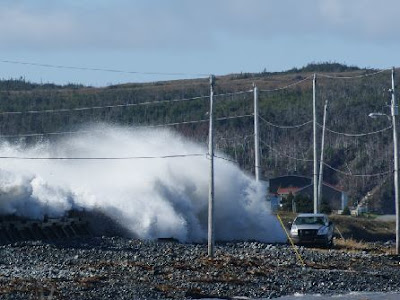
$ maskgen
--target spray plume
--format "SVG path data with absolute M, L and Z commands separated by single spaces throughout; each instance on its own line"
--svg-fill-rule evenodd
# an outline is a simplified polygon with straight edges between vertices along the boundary
M 0 157 L 76 157 L 97 158 L 159 156 L 201 153 L 205 155 L 170 158 L 109 160 L 36 160 L 0 159 L 0 215 L 10 214 L 38 219 L 64 216 L 69 210 L 99 211 L 114 220 L 135 238 L 152 239 L 162 237 L 174 237 L 183 242 L 204 241 L 207 235 L 207 219 L 209 162 L 206 156 L 207 149 L 169 130 L 136 129 L 106 125 L 92 125 L 80 134 L 63 138 L 55 142 L 44 142 L 24 147 L 23 143 L 11 144 L 4 141 L 0 146 Z M 284 235 L 275 217 L 270 214 L 270 210 L 265 200 L 266 190 L 265 186 L 257 183 L 244 173 L 234 163 L 217 159 L 215 167 L 215 234 L 217 240 L 258 240 L 266 242 L 283 242 Z

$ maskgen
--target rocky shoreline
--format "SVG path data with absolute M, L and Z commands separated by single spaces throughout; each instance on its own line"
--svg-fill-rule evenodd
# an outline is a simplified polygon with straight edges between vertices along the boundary
M 121 238 L 97 237 L 52 242 L 32 241 L 0 246 L 0 299 L 129 299 L 196 298 L 222 298 L 227 299 L 235 297 L 262 298 L 274 298 L 295 293 L 326 294 L 346 293 L 350 291 L 375 292 L 400 292 L 400 257 L 391 255 L 360 252 L 347 252 L 340 250 L 317 250 L 300 247 L 299 251 L 306 265 L 302 267 L 289 245 L 274 245 L 255 242 L 245 242 L 217 244 L 215 259 L 211 260 L 206 257 L 206 244 L 182 244 L 170 241 L 144 241 Z

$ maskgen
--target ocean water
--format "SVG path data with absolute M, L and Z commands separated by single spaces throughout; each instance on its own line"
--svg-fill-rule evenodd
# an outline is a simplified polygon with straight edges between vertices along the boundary
M 12 214 L 38 219 L 64 216 L 70 209 L 92 211 L 99 211 L 114 220 L 127 230 L 132 238 L 150 239 L 172 237 L 184 242 L 204 241 L 207 236 L 207 222 L 209 171 L 209 162 L 206 145 L 200 145 L 170 130 L 121 127 L 105 124 L 84 126 L 79 134 L 61 137 L 56 141 L 39 142 L 29 146 L 21 142 L 1 142 L 0 147 L 0 215 Z M 266 188 L 263 184 L 255 182 L 252 176 L 243 172 L 235 163 L 221 159 L 215 159 L 215 230 L 216 240 L 257 240 L 265 242 L 285 242 L 285 236 L 275 216 L 271 215 L 270 208 L 265 200 Z M 183 154 L 202 154 L 202 156 L 169 158 L 103 160 L 41 160 L 21 158 L 97 158 L 156 157 Z
M 350 300 L 400 300 L 400 293 L 394 293 L 370 292 L 366 293 L 362 292 L 352 292 L 347 294 L 324 295 L 318 294 L 314 295 L 302 294 L 298 294 L 276 298 L 280 300 L 314 300 L 327 299 Z

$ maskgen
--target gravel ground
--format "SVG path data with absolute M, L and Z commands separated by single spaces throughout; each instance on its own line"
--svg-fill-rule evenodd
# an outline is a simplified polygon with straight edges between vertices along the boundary
M 296 293 L 325 294 L 348 293 L 349 291 L 378 292 L 400 291 L 400 257 L 396 256 L 370 254 L 365 252 L 349 253 L 337 250 L 317 250 L 300 247 L 299 251 L 306 263 L 306 268 L 299 265 L 291 248 L 286 245 L 275 245 L 252 242 L 244 242 L 217 244 L 215 260 L 209 260 L 206 256 L 206 245 L 190 244 L 182 244 L 170 242 L 130 240 L 122 238 L 99 237 L 55 242 L 24 242 L 0 246 L 0 299 L 127 299 L 198 298 L 210 297 L 219 298 L 229 298 L 241 296 L 252 298 L 273 298 Z

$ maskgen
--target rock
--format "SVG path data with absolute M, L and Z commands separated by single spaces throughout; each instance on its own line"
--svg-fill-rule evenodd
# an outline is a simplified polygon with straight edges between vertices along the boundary
M 0 246 L 0 286 L 7 286 L 8 292 L 0 295 L 0 299 L 26 299 L 26 293 L 35 294 L 35 290 L 42 288 L 48 292 L 49 287 L 54 287 L 56 298 L 66 298 L 101 299 L 169 298 L 202 297 L 219 297 L 232 298 L 238 295 L 253 298 L 272 298 L 297 292 L 312 293 L 331 293 L 350 290 L 359 291 L 400 291 L 400 282 L 394 279 L 400 275 L 397 260 L 391 256 L 366 253 L 346 253 L 335 250 L 321 251 L 302 247 L 298 250 L 309 265 L 303 270 L 292 249 L 286 245 L 272 245 L 255 242 L 217 244 L 215 260 L 209 260 L 206 256 L 206 245 L 181 244 L 167 241 L 146 241 L 100 237 L 96 238 L 67 240 L 49 244 L 41 242 L 26 242 Z

